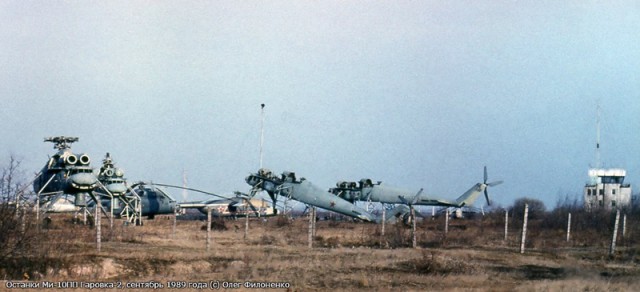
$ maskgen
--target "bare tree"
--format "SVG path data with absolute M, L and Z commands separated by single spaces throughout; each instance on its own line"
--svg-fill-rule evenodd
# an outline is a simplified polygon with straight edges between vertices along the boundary
M 27 216 L 27 212 L 19 210 L 15 204 L 19 192 L 25 188 L 24 179 L 20 167 L 21 161 L 14 155 L 10 155 L 9 164 L 1 168 L 0 179 L 0 263 L 4 262 L 9 258 L 24 255 L 31 251 L 34 245 L 33 237 L 37 235 L 29 228 L 22 228 L 23 216 Z

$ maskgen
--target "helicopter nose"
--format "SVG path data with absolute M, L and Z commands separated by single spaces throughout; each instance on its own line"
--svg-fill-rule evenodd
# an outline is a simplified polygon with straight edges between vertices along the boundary
M 245 180 L 249 185 L 254 186 L 257 184 L 257 180 L 255 176 L 254 175 L 250 175 L 246 177 Z
M 111 183 L 106 186 L 107 190 L 111 193 L 115 195 L 123 194 L 126 193 L 127 189 L 124 183 Z
M 97 182 L 97 178 L 91 173 L 76 173 L 69 176 L 69 181 L 72 187 L 79 190 L 89 190 L 94 188 Z

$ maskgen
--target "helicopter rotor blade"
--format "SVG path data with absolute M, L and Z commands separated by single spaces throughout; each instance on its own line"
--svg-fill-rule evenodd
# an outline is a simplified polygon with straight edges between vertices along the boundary
M 189 191 L 193 191 L 201 193 L 208 195 L 217 197 L 225 199 L 230 199 L 227 197 L 219 195 L 209 192 L 204 191 L 197 189 L 190 188 L 181 186 L 172 185 L 157 183 L 153 183 L 153 185 L 158 186 L 169 187 L 173 188 L 189 190 Z M 141 182 L 138 184 L 147 185 L 147 183 Z
M 486 185 L 491 187 L 499 185 L 503 183 L 503 181 L 497 181 L 489 183 Z

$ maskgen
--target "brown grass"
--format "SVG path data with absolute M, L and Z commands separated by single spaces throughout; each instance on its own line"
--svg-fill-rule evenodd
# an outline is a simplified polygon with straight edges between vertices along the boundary
M 407 291 L 439 290 L 544 291 L 552 290 L 617 291 L 632 291 L 640 284 L 639 247 L 634 236 L 640 232 L 636 226 L 628 229 L 628 239 L 621 239 L 618 252 L 612 257 L 608 257 L 608 238 L 599 233 L 575 230 L 575 240 L 567 243 L 562 230 L 540 228 L 532 221 L 525 255 L 519 253 L 519 229 L 511 227 L 509 240 L 503 241 L 504 226 L 499 221 L 486 218 L 452 221 L 448 233 L 444 234 L 443 219 L 428 219 L 418 225 L 419 249 L 411 249 L 410 230 L 402 225 L 386 225 L 386 234 L 382 237 L 379 225 L 360 223 L 319 221 L 313 249 L 307 247 L 307 219 L 286 220 L 281 218 L 271 218 L 266 222 L 253 219 L 250 223 L 250 237 L 244 241 L 244 220 L 221 222 L 228 229 L 212 231 L 212 248 L 208 253 L 205 248 L 206 232 L 201 229 L 207 223 L 200 221 L 178 221 L 176 233 L 172 235 L 172 220 L 160 218 L 145 221 L 145 226 L 123 226 L 119 220 L 112 231 L 103 219 L 103 240 L 101 253 L 95 251 L 95 230 L 87 226 L 73 225 L 62 216 L 57 216 L 51 229 L 41 231 L 48 240 L 41 245 L 55 247 L 48 252 L 8 266 L 4 265 L 0 273 L 6 279 L 22 280 L 26 273 L 31 281 L 108 281 L 137 282 L 154 280 L 166 285 L 166 281 L 208 282 L 213 280 L 231 282 L 260 281 L 290 283 L 290 291 L 323 291 L 327 290 L 372 291 L 402 290 Z M 598 236 L 587 242 L 588 237 Z

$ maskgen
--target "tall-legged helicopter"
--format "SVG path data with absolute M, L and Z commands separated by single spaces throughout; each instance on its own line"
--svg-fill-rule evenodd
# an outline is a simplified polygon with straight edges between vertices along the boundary
M 157 188 L 151 183 L 138 182 L 129 187 L 124 176 L 124 171 L 116 167 L 109 153 L 107 153 L 104 160 L 98 176 L 99 180 L 104 186 L 106 193 L 102 193 L 102 206 L 110 210 L 118 217 L 125 218 L 128 222 L 141 224 L 141 217 L 146 215 L 149 219 L 153 219 L 155 215 L 168 214 L 175 214 L 176 210 L 176 201 L 165 192 Z
M 48 162 L 37 175 L 33 182 L 33 188 L 36 194 L 36 212 L 38 219 L 41 205 L 51 206 L 53 204 L 48 204 L 56 200 L 61 197 L 72 197 L 73 204 L 81 211 L 87 214 L 88 199 L 94 202 L 99 202 L 94 191 L 99 185 L 97 177 L 93 174 L 93 170 L 90 166 L 90 157 L 86 154 L 74 154 L 71 150 L 71 144 L 78 141 L 78 137 L 70 137 L 60 136 L 44 138 L 44 141 L 54 143 L 54 147 L 58 152 L 49 158 Z M 101 209 L 103 213 L 108 216 L 104 209 Z M 45 207 L 44 212 L 49 211 Z

